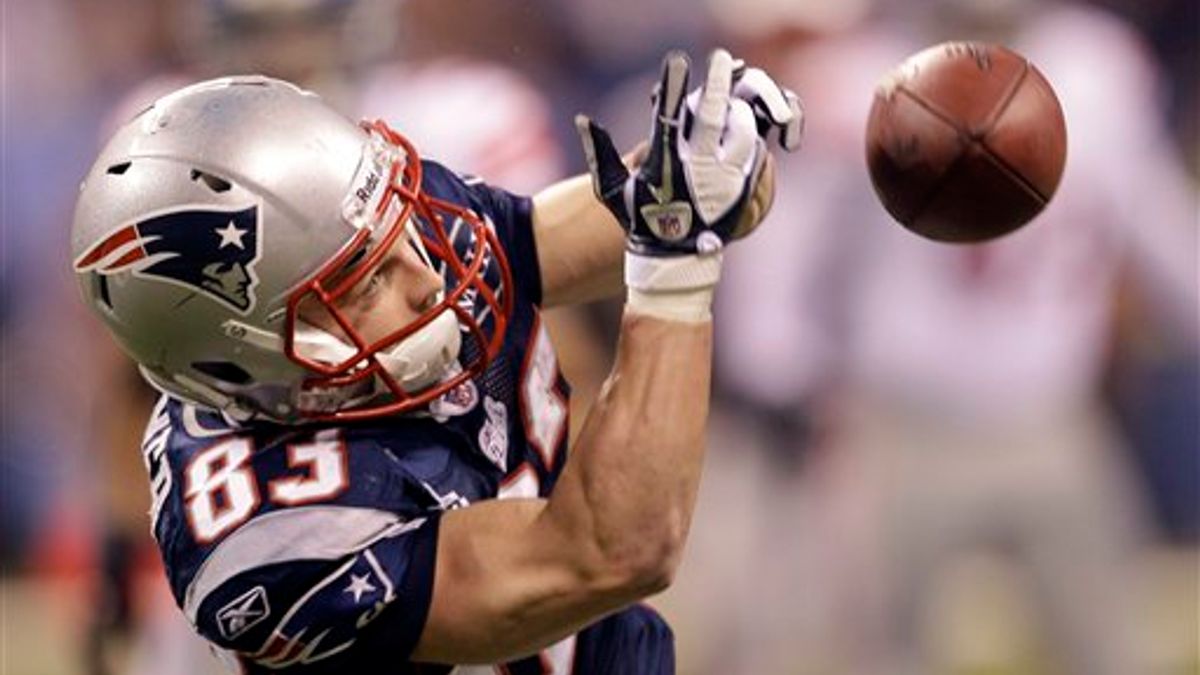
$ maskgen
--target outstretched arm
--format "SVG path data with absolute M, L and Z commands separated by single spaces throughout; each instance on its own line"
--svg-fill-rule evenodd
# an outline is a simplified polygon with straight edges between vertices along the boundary
M 453 663 L 494 662 L 532 653 L 619 608 L 666 587 L 674 574 L 689 527 L 701 470 L 708 407 L 712 333 L 709 306 L 720 267 L 720 248 L 735 235 L 751 202 L 751 173 L 765 155 L 750 112 L 730 97 L 735 64 L 725 51 L 713 54 L 690 139 L 681 134 L 687 63 L 677 54 L 665 61 L 652 147 L 645 167 L 630 175 L 604 131 L 586 119 L 579 120 L 594 182 L 563 186 L 564 191 L 586 189 L 585 195 L 569 192 L 565 202 L 579 208 L 577 225 L 609 228 L 590 242 L 605 240 L 615 230 L 624 255 L 628 293 L 614 369 L 586 421 L 571 458 L 549 499 L 490 501 L 444 514 L 441 521 L 433 596 L 427 623 L 413 656 L 414 660 Z M 699 181 L 695 190 L 680 183 L 665 191 L 664 184 L 688 171 L 684 151 L 691 150 L 701 163 L 728 154 L 738 167 L 718 189 Z M 661 223 L 646 220 L 664 209 L 686 217 L 683 229 L 662 234 Z M 600 252 L 579 257 L 586 270 L 600 267 Z M 547 296 L 569 297 L 573 283 L 546 289 Z M 629 204 L 616 204 L 611 197 L 619 191 L 635 195 Z M 592 275 L 563 273 L 563 279 L 578 281 Z
M 665 588 L 671 579 L 689 523 L 699 475 L 708 402 L 711 329 L 709 322 L 691 324 L 663 321 L 626 312 L 614 368 L 581 433 L 574 452 L 550 499 L 489 501 L 444 514 L 441 525 L 431 613 L 412 659 L 448 663 L 490 663 L 530 654 L 573 633 L 607 613 Z

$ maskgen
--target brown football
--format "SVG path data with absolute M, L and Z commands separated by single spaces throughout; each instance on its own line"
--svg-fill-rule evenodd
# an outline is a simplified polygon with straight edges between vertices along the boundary
M 866 132 L 867 161 L 873 186 L 887 211 L 908 229 L 931 239 L 946 242 L 978 242 L 1004 235 L 1027 223 L 1045 207 L 1058 186 L 1065 163 L 1067 133 L 1061 108 L 1050 84 L 1027 59 L 1001 46 L 970 42 L 949 42 L 926 49 L 912 56 L 889 74 L 876 90 Z

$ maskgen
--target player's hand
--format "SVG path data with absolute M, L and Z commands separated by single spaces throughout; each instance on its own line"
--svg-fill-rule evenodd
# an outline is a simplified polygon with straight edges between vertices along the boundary
M 798 99 L 758 69 L 746 67 L 722 49 L 711 54 L 704 85 L 686 97 L 689 63 L 686 55 L 673 51 L 663 60 L 662 77 L 655 94 L 655 114 L 648 156 L 632 174 L 622 161 L 606 131 L 586 116 L 576 117 L 597 194 L 626 229 L 630 253 L 652 256 L 710 254 L 720 251 L 724 243 L 744 235 L 760 221 L 770 203 L 774 185 L 763 138 L 776 131 L 781 146 L 791 151 L 798 147 L 803 124 Z

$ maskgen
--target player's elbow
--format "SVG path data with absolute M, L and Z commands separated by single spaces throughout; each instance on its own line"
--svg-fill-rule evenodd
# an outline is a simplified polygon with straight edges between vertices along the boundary
M 670 586 L 673 581 L 677 564 L 674 557 L 664 554 L 641 553 L 635 556 L 625 556 L 621 558 L 608 560 L 601 569 L 592 575 L 592 585 L 599 595 L 609 595 L 614 593 L 628 601 L 635 601 L 661 592 Z
M 606 566 L 623 591 L 632 598 L 637 599 L 664 591 L 673 583 L 682 555 L 684 540 L 682 529 L 664 526 L 652 532 L 642 530 L 632 533 L 622 543 L 608 546 L 605 557 Z
M 678 549 L 663 547 L 656 555 L 648 555 L 645 560 L 634 572 L 632 579 L 633 588 L 639 597 L 645 597 L 665 591 L 674 581 L 681 556 Z

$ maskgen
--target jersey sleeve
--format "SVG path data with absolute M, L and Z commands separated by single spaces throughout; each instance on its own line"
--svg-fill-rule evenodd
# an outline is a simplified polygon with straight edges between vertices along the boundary
M 339 553 L 339 540 L 346 529 L 353 529 L 353 514 L 339 513 L 340 520 L 314 518 L 313 513 L 297 509 L 250 524 L 260 529 L 247 539 L 243 552 L 235 540 L 222 558 L 209 562 L 204 573 L 215 576 L 215 587 L 198 602 L 193 620 L 201 633 L 249 673 L 287 671 L 307 674 L 331 672 L 365 672 L 368 665 L 384 662 L 405 663 L 424 627 L 431 599 L 439 514 L 406 522 L 397 521 L 360 548 Z M 265 562 L 222 580 L 221 564 L 236 565 L 249 556 Z M 286 554 L 271 550 L 271 541 L 291 540 Z M 293 530 L 307 532 L 305 541 L 298 545 Z
M 532 217 L 533 206 L 531 198 L 515 194 L 492 186 L 475 177 L 459 175 L 435 162 L 425 161 L 423 165 L 426 186 L 437 196 L 467 205 L 483 217 L 494 227 L 509 262 L 511 271 L 519 292 L 533 304 L 541 305 L 542 287 Z
M 578 675 L 672 675 L 676 672 L 673 633 L 664 619 L 650 606 L 636 604 L 622 611 L 612 614 L 583 630 L 577 636 L 571 673 Z

